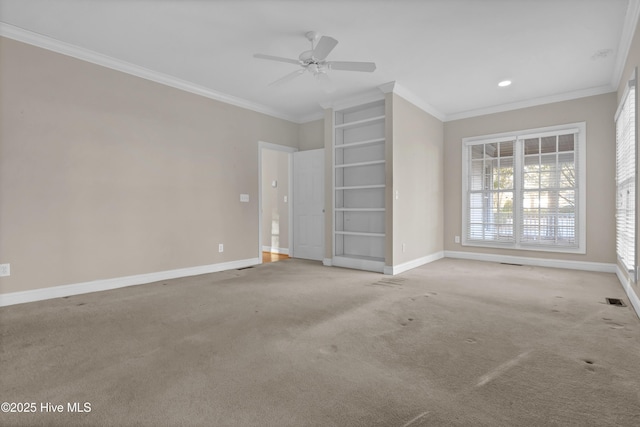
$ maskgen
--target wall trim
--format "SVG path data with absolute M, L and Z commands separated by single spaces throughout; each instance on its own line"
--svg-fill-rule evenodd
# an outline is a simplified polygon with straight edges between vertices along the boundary
M 435 253 L 407 262 L 394 266 L 384 266 L 384 274 L 389 275 L 396 275 L 404 272 L 438 260 L 444 258 L 445 254 L 443 250 Z
M 340 100 L 334 101 L 321 102 L 319 105 L 325 110 L 331 108 L 335 110 L 341 110 L 373 102 L 379 101 L 384 99 L 384 95 L 379 89 L 371 89 L 360 92 L 357 94 Z
M 82 294 L 115 289 L 173 279 L 253 266 L 262 263 L 261 257 L 241 260 L 172 270 L 114 278 L 98 280 L 80 283 L 50 287 L 12 293 L 0 294 L 0 307 Z
M 471 252 L 455 251 L 445 251 L 444 256 L 448 258 L 452 258 L 473 260 L 493 262 L 502 262 L 514 264 L 519 264 L 535 266 L 589 271 L 609 273 L 616 273 L 616 264 L 608 263 L 562 260 L 558 259 L 549 259 L 515 256 L 492 254 Z
M 633 289 L 632 285 L 627 277 L 617 264 L 616 267 L 616 274 L 621 284 L 627 295 L 632 306 L 635 311 L 636 315 L 640 318 L 640 298 Z
M 332 259 L 330 258 L 324 258 L 323 261 L 322 260 L 324 266 L 332 267 Z
M 319 120 L 324 119 L 324 109 L 321 110 L 321 111 L 304 116 L 303 116 L 298 119 L 298 124 L 303 124 Z
M 263 246 L 262 248 L 263 252 L 268 252 L 282 254 L 289 255 L 289 249 L 287 248 L 281 248 L 270 246 Z
M 29 31 L 0 21 L 0 36 L 6 37 L 21 42 L 88 62 L 178 89 L 208 98 L 292 122 L 299 123 L 298 118 L 285 114 L 270 107 L 210 89 L 203 86 L 162 73 L 148 69 L 138 65 L 121 60 L 40 34 Z
M 447 116 L 436 108 L 425 101 L 416 95 L 411 91 L 397 82 L 393 81 L 379 86 L 379 89 L 384 93 L 389 93 L 391 92 L 401 97 L 410 103 L 441 121 L 444 122 Z
M 28 44 L 118 71 L 211 99 L 299 124 L 305 123 L 323 118 L 323 112 L 317 112 L 301 117 L 286 114 L 267 106 L 210 89 L 203 86 L 99 53 L 9 24 L 0 22 L 0 36 Z M 616 91 L 620 81 L 640 13 L 640 0 L 630 0 L 617 55 L 616 62 L 611 84 L 599 87 L 560 94 L 490 107 L 450 114 L 444 114 L 409 90 L 394 81 L 380 85 L 376 91 L 386 93 L 393 92 L 435 117 L 444 122 L 541 105 L 607 93 Z M 363 99 L 369 102 L 379 97 L 373 91 L 364 91 L 363 93 L 338 103 L 320 103 L 322 108 L 344 109 L 344 103 L 348 106 L 362 104 Z
M 630 0 L 628 6 L 624 21 L 616 55 L 611 84 L 616 89 L 619 87 L 627 60 L 640 15 L 640 0 Z
M 466 111 L 447 115 L 444 121 L 451 121 L 479 116 L 516 110 L 531 107 L 543 105 L 572 100 L 580 98 L 605 94 L 615 92 L 617 89 L 609 85 L 552 95 L 543 97 L 529 99 L 517 102 L 498 105 L 490 107 Z

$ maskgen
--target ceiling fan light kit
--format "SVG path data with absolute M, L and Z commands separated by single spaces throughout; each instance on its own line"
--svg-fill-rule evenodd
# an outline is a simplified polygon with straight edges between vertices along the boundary
M 375 63 L 371 62 L 337 61 L 326 61 L 327 57 L 339 42 L 335 39 L 328 36 L 321 36 L 317 31 L 309 31 L 305 35 L 311 44 L 311 49 L 303 52 L 299 56 L 297 60 L 293 59 L 270 55 L 262 54 L 254 54 L 255 58 L 288 63 L 299 65 L 302 68 L 291 73 L 269 84 L 269 86 L 277 86 L 288 82 L 307 71 L 311 73 L 322 86 L 326 92 L 332 92 L 334 89 L 327 74 L 331 70 L 365 72 L 373 72 L 376 68 Z

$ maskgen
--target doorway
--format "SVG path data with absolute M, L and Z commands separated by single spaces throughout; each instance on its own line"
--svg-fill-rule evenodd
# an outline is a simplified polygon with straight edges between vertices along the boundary
M 290 258 L 288 255 L 271 252 L 262 251 L 262 263 L 268 263 L 280 261 L 289 259 Z
M 283 260 L 292 256 L 292 210 L 291 204 L 292 184 L 292 155 L 296 150 L 295 148 L 259 141 L 259 251 L 263 263 Z

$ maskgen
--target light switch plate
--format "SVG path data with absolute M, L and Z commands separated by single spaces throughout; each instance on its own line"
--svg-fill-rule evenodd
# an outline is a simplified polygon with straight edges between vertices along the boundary
M 0 277 L 3 277 L 10 276 L 10 264 L 0 264 Z

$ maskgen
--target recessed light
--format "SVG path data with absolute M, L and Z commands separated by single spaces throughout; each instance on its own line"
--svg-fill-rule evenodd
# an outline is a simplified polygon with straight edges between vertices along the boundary
M 510 80 L 505 80 L 498 83 L 499 88 L 500 87 L 506 87 L 512 84 L 512 81 Z

